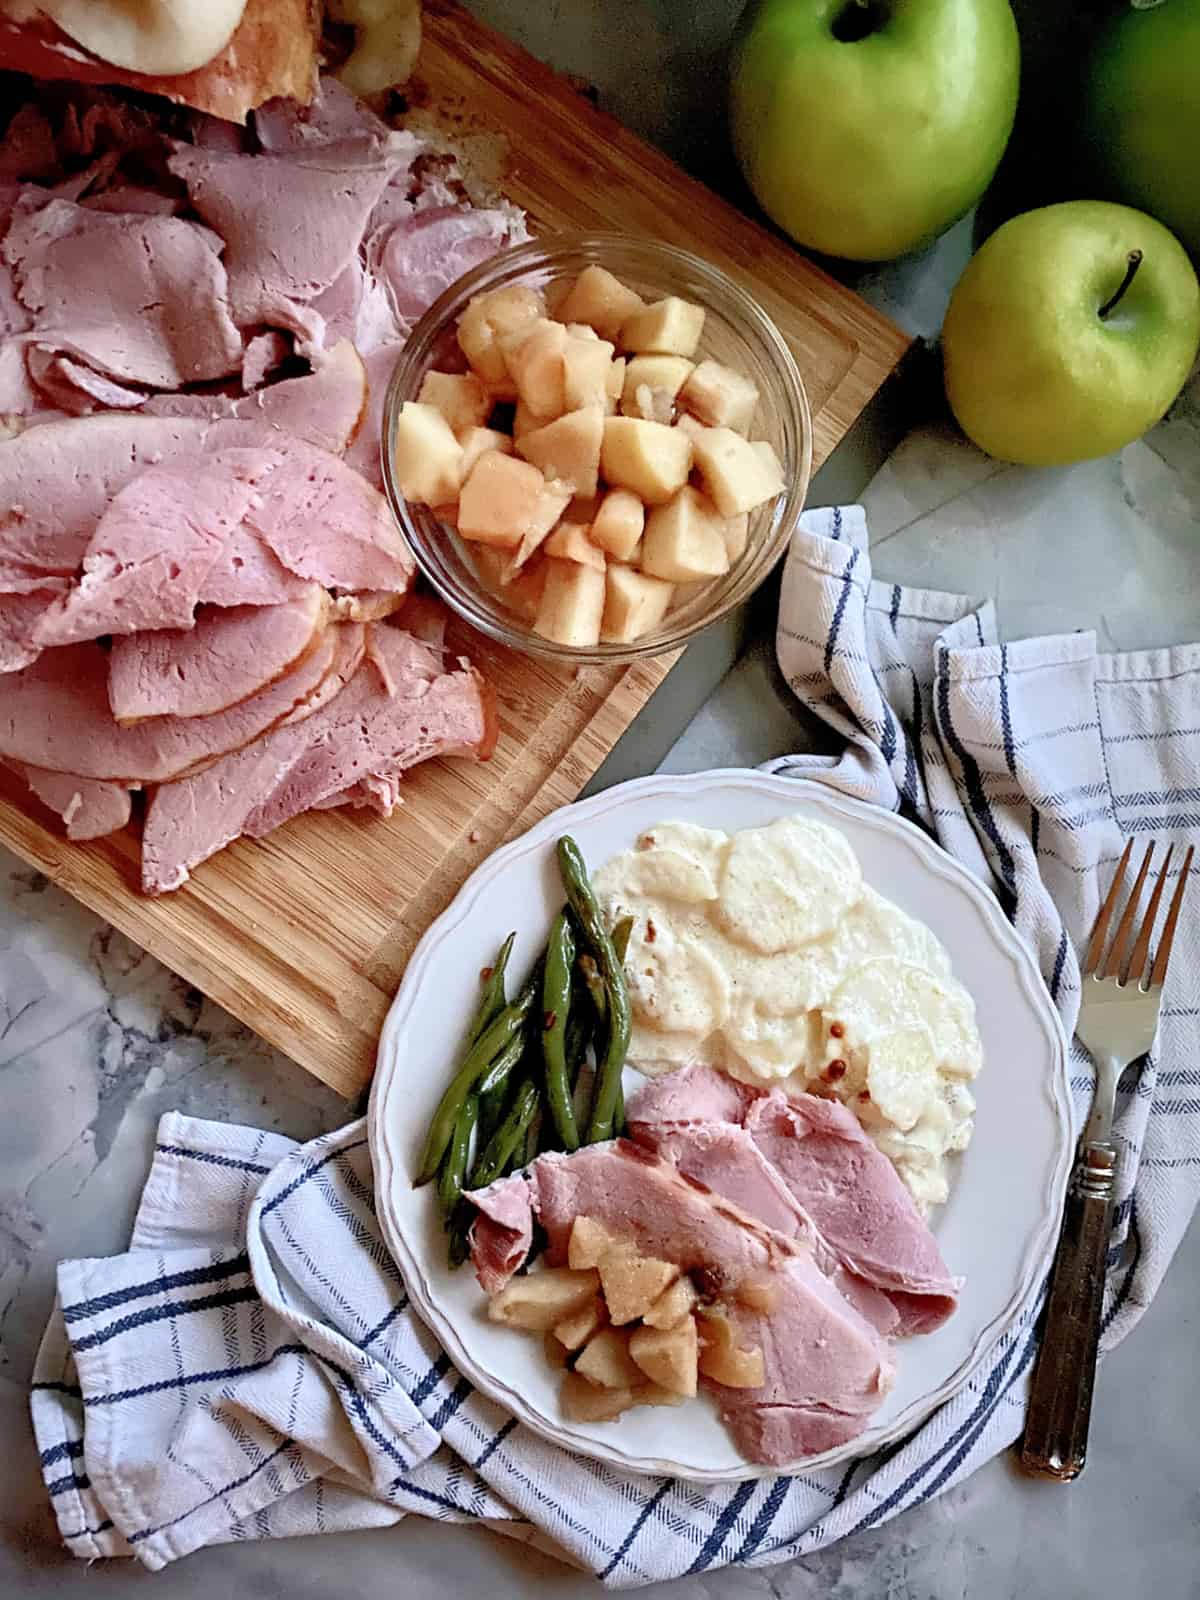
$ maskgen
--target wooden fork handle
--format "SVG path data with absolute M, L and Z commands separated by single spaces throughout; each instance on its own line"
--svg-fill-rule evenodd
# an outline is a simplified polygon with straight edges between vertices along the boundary
M 1021 1452 L 1021 1465 L 1030 1473 L 1065 1482 L 1078 1476 L 1085 1464 L 1112 1220 L 1116 1153 L 1113 1145 L 1100 1141 L 1082 1147 L 1068 1193 L 1047 1308 L 1040 1353 L 1034 1373 Z

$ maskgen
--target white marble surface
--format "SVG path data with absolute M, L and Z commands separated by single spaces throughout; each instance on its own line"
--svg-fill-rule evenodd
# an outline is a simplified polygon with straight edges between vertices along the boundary
M 24 1393 L 59 1256 L 108 1253 L 124 1244 L 158 1115 L 167 1109 L 258 1123 L 304 1138 L 345 1118 L 343 1104 L 42 879 L 0 852 L 0 1436 L 6 1457 L 0 1511 L 0 1596 L 135 1596 L 152 1580 L 126 1562 L 86 1569 L 60 1555 L 38 1476 Z M 711 1573 L 670 1586 L 678 1600 L 756 1595 L 907 1600 L 1057 1600 L 1148 1592 L 1173 1600 L 1200 1596 L 1200 1378 L 1200 1235 L 1193 1229 L 1156 1305 L 1101 1371 L 1090 1468 L 1070 1489 L 1030 1484 L 999 1459 L 945 1498 L 800 1564 L 753 1573 Z M 867 495 L 881 576 L 996 596 L 1006 636 L 1096 626 L 1112 648 L 1200 638 L 1200 385 L 1195 385 L 1169 421 L 1118 458 L 1058 473 L 1026 473 L 982 460 L 939 422 L 911 433 Z M 201 1552 L 157 1581 L 180 1600 L 234 1593 L 312 1599 L 399 1592 L 408 1600 L 488 1590 L 498 1600 L 538 1593 L 562 1600 L 594 1592 L 593 1581 L 488 1535 L 411 1520 L 396 1529 L 357 1536 Z M 670 0 L 557 0 L 546 8 L 483 0 L 475 7 L 566 68 L 597 80 L 614 110 L 700 168 L 720 138 L 708 97 L 737 0 L 703 0 L 683 43 Z M 747 614 L 745 654 L 672 747 L 684 707 L 706 694 L 737 634 L 688 662 L 675 695 L 659 697 L 604 771 L 607 780 L 657 764 L 679 771 L 753 762 L 810 740 L 773 668 L 769 592 Z M 965 227 L 925 258 L 860 280 L 869 295 L 922 334 L 935 331 L 948 285 L 970 246 Z M 822 474 L 819 495 L 856 495 L 879 459 L 879 419 L 860 429 Z M 654 71 L 624 71 L 640 50 Z

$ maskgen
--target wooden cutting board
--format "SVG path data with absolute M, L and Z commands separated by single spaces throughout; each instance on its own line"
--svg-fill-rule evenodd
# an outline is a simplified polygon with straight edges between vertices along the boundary
M 138 839 L 132 831 L 86 845 L 72 845 L 16 778 L 0 769 L 0 840 L 324 1081 L 350 1097 L 365 1087 L 373 1069 L 377 1035 L 412 947 L 472 869 L 499 844 L 574 797 L 667 673 L 673 657 L 626 667 L 555 668 L 502 650 L 479 637 L 454 639 L 498 686 L 502 736 L 489 764 L 433 761 L 405 779 L 406 803 L 388 822 L 344 810 L 301 817 L 260 843 L 240 842 L 200 868 L 184 890 L 155 901 L 138 894 Z M 615 229 L 655 236 L 694 249 L 744 282 L 789 340 L 807 386 L 815 422 L 814 467 L 832 450 L 907 349 L 906 336 L 845 289 L 589 104 L 568 82 L 446 0 L 427 0 L 425 37 L 412 101 L 456 133 L 508 141 L 505 193 L 528 211 L 534 229 Z

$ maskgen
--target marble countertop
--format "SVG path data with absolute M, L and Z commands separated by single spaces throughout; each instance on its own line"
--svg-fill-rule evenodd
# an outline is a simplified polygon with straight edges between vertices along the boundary
M 129 1600 L 152 1582 L 136 1565 L 115 1561 L 87 1569 L 61 1554 L 45 1500 L 28 1422 L 26 1387 L 60 1257 L 109 1253 L 124 1246 L 159 1115 L 168 1109 L 261 1125 L 304 1139 L 346 1120 L 344 1103 L 39 876 L 0 851 L 0 1426 L 7 1489 L 0 1503 L 0 1593 L 67 1600 L 78 1593 Z M 717 1572 L 669 1586 L 672 1596 L 893 1597 L 897 1600 L 1070 1600 L 1096 1592 L 1200 1596 L 1200 1452 L 1194 1424 L 1200 1402 L 1200 1234 L 1193 1230 L 1144 1322 L 1101 1368 L 1088 1471 L 1070 1488 L 1030 1483 L 1001 1457 L 942 1499 L 803 1562 L 756 1572 Z M 1116 458 L 1057 473 L 1026 472 L 982 459 L 937 419 L 913 429 L 904 424 L 927 409 L 917 386 L 884 397 L 821 472 L 813 499 L 866 498 L 882 577 L 996 597 L 1005 636 L 1094 626 L 1110 649 L 1149 646 L 1200 637 L 1196 579 L 1200 509 L 1200 384 L 1194 383 L 1166 423 Z M 561 0 L 542 8 L 511 0 L 478 0 L 473 8 L 563 68 L 592 78 L 612 110 L 692 167 L 708 172 L 716 138 L 706 91 L 716 80 L 738 0 L 700 0 L 684 41 L 671 0 Z M 561 1600 L 596 1592 L 593 1580 L 487 1534 L 410 1519 L 391 1531 L 203 1551 L 158 1580 L 179 1600 L 230 1592 L 312 1599 L 395 1591 L 415 1600 L 487 1589 L 498 1600 L 540 1593 Z M 750 764 L 811 741 L 772 663 L 773 591 L 768 587 L 739 622 L 690 655 L 597 775 L 596 786 L 639 772 Z M 925 256 L 860 278 L 860 289 L 919 335 L 935 333 L 950 285 L 971 247 L 966 223 Z

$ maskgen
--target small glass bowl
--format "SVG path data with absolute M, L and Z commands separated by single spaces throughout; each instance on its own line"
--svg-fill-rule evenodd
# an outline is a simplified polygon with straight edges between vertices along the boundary
M 764 581 L 786 547 L 805 503 L 812 463 L 812 421 L 805 389 L 792 355 L 777 328 L 745 291 L 723 272 L 686 251 L 656 242 L 611 233 L 541 238 L 504 252 L 463 275 L 427 310 L 408 339 L 391 376 L 384 407 L 381 452 L 385 492 L 419 566 L 440 597 L 465 620 L 492 638 L 523 652 L 576 663 L 628 661 L 673 651 L 743 602 Z M 746 549 L 730 570 L 670 611 L 658 628 L 634 641 L 573 648 L 543 638 L 485 584 L 473 565 L 469 545 L 428 507 L 407 501 L 397 485 L 393 455 L 396 422 L 403 402 L 415 399 L 427 370 L 466 370 L 455 336 L 458 320 L 473 296 L 520 282 L 543 290 L 594 263 L 604 267 L 650 302 L 673 295 L 703 305 L 707 313 L 698 356 L 713 359 L 753 379 L 761 396 L 750 436 L 769 440 L 782 462 L 787 487 L 775 500 L 751 512 Z

